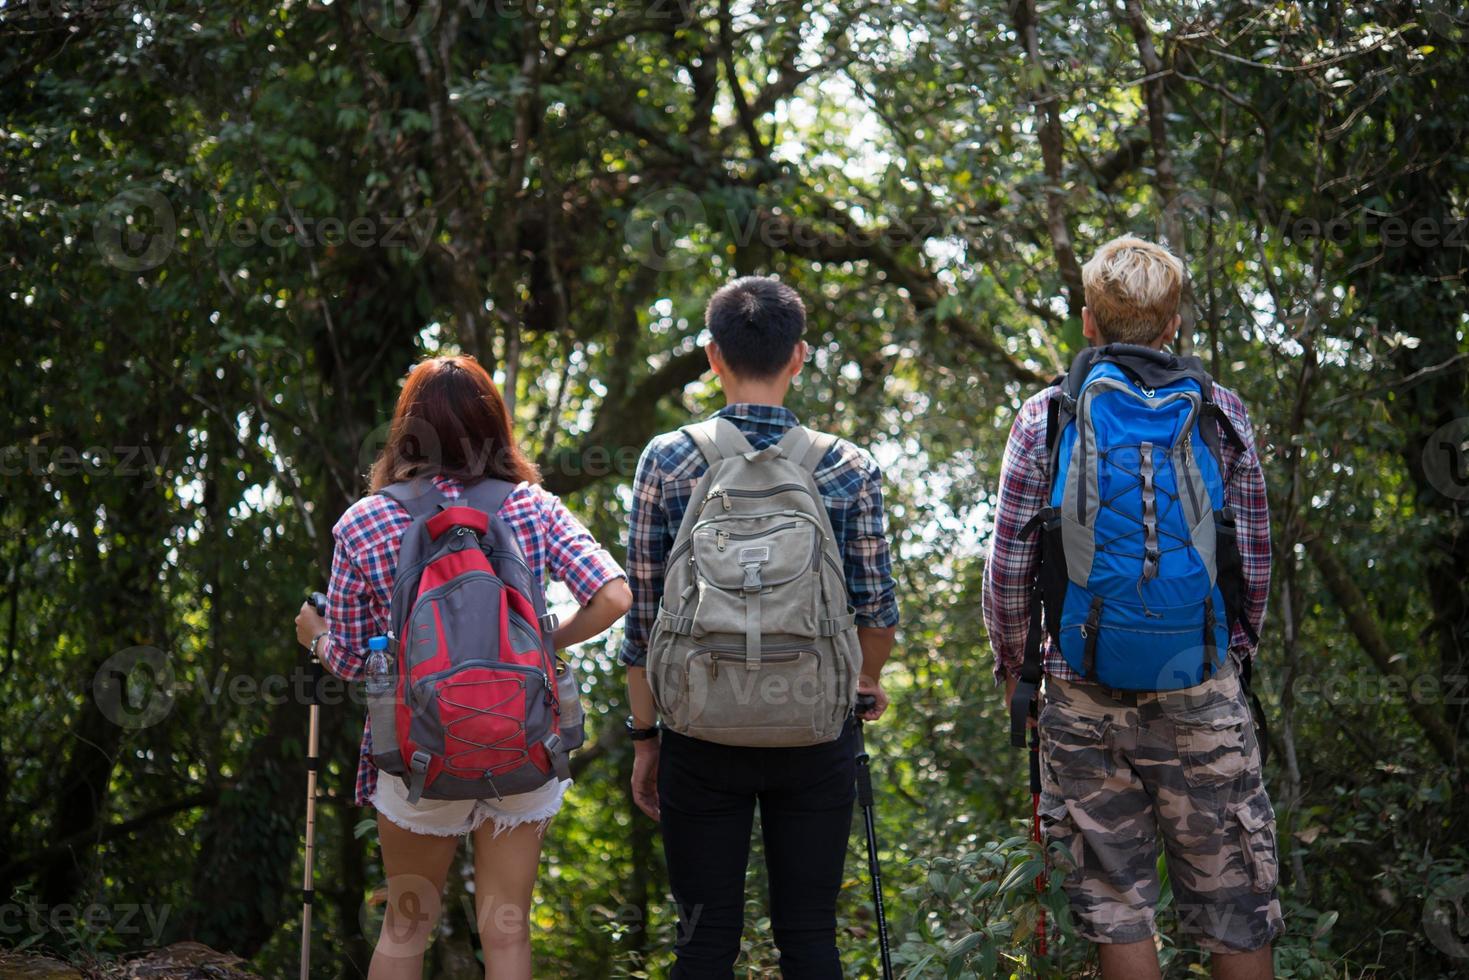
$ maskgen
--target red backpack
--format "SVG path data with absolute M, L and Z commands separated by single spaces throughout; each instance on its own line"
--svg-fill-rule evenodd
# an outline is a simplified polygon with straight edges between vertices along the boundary
M 546 612 L 544 593 L 525 559 L 513 529 L 496 514 L 515 486 L 503 481 L 483 480 L 466 487 L 458 500 L 450 501 L 426 479 L 396 484 L 379 491 L 405 506 L 414 521 L 402 536 L 390 606 L 391 629 L 386 663 L 369 660 L 367 691 L 375 764 L 382 772 L 404 778 L 409 800 L 497 798 L 536 790 L 554 778 L 570 779 L 568 754 L 583 742 L 578 686 L 570 667 L 556 658 L 551 639 L 556 620 Z M 564 726 L 562 698 L 568 699 L 566 717 Z

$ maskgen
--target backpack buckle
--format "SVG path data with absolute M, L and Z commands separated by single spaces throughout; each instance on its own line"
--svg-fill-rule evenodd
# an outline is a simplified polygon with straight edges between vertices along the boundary
M 744 580 L 742 584 L 743 592 L 759 592 L 762 588 L 762 583 L 760 577 L 760 563 L 750 563 L 742 566 L 744 573 Z

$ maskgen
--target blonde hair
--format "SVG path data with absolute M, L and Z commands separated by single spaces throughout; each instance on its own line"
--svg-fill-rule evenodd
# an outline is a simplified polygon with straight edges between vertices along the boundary
M 1103 341 L 1147 345 L 1156 341 L 1178 311 L 1184 273 L 1183 263 L 1163 246 L 1132 236 L 1122 236 L 1105 243 L 1082 268 L 1085 303 L 1095 318 Z

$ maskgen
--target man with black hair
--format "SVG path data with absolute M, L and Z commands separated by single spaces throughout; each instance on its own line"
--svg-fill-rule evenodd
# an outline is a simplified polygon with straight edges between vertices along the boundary
M 840 978 L 834 915 L 848 844 L 854 800 L 855 730 L 850 720 L 835 741 L 786 748 L 719 744 L 660 728 L 645 663 L 676 536 L 709 463 L 692 435 L 681 430 L 657 436 L 642 455 L 634 482 L 627 562 L 634 596 L 620 659 L 627 665 L 631 717 L 628 722 L 636 752 L 631 790 L 638 807 L 661 824 L 670 881 L 680 918 L 673 978 L 732 978 L 743 926 L 745 876 L 755 808 L 759 805 L 770 889 L 772 927 L 784 978 Z M 794 290 L 774 278 L 748 277 L 731 281 L 712 296 L 706 311 L 708 359 L 728 402 L 716 416 L 733 424 L 754 451 L 779 444 L 798 421 L 782 402 L 807 358 L 804 305 Z M 877 703 L 861 717 L 876 720 L 889 703 L 878 678 L 892 648 L 898 618 L 882 502 L 880 470 L 869 453 L 843 440 L 832 439 L 824 453 L 812 451 L 814 481 L 840 554 L 847 602 L 854 615 L 862 668 L 855 686 Z

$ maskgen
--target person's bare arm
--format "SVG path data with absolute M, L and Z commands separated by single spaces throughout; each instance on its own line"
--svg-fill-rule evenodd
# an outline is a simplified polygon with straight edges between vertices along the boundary
M 556 649 L 563 649 L 600 635 L 626 614 L 632 603 L 632 594 L 625 578 L 616 578 L 605 583 L 584 606 L 580 607 L 553 632 L 553 642 Z
M 881 685 L 880 676 L 895 644 L 896 627 L 857 627 L 857 635 L 864 659 L 858 683 L 858 694 L 867 694 L 875 697 L 876 705 L 871 709 L 859 714 L 864 721 L 878 720 L 887 708 L 889 700 Z
M 656 738 L 634 741 L 634 763 L 631 788 L 635 805 L 653 820 L 661 819 L 657 782 L 660 741 Z M 627 673 L 627 688 L 634 727 L 645 729 L 653 727 L 657 721 L 657 712 L 644 666 L 629 666 Z
M 645 667 L 640 665 L 627 668 L 627 687 L 631 712 L 636 728 L 650 728 L 658 721 L 658 714 L 647 678 Z

